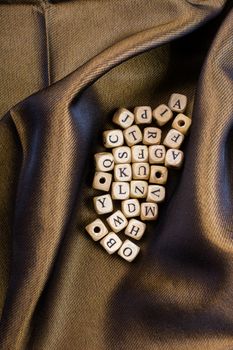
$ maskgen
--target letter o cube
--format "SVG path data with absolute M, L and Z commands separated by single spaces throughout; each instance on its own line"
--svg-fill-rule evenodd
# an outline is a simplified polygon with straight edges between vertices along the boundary
M 124 259 L 129 262 L 131 262 L 135 259 L 138 254 L 141 248 L 134 243 L 129 240 L 125 240 L 125 241 L 122 245 L 118 251 L 118 254 Z

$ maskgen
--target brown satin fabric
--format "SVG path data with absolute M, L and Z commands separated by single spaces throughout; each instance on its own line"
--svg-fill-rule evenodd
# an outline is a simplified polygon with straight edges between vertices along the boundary
M 232 21 L 231 2 L 209 0 L 171 1 L 87 1 L 29 1 L 6 1 L 0 5 L 0 56 L 4 61 L 1 77 L 1 113 L 3 117 L 0 123 L 0 242 L 0 303 L 2 312 L 0 326 L 0 349 L 92 350 L 97 349 L 228 350 L 233 348 L 232 194 L 232 122 L 233 112 Z M 93 154 L 100 149 L 102 130 L 110 126 L 113 111 L 120 106 L 131 107 L 142 104 L 154 106 L 166 101 L 173 91 L 185 93 L 190 100 L 188 112 L 193 114 L 193 126 L 185 145 L 186 164 L 180 174 L 172 173 L 169 180 L 167 200 L 161 208 L 159 220 L 150 225 L 146 236 L 140 244 L 142 251 L 136 262 L 130 265 L 117 257 L 110 257 L 85 234 L 84 226 L 96 217 L 92 205 Z M 22 54 L 14 52 L 17 41 Z M 26 46 L 19 45 L 23 38 Z

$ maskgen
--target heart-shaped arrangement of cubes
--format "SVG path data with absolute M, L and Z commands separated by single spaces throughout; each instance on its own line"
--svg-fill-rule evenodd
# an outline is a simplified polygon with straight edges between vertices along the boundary
M 95 154 L 95 164 L 96 170 L 93 182 L 93 188 L 106 193 L 93 198 L 94 206 L 96 213 L 101 216 L 86 226 L 86 230 L 94 241 L 99 241 L 103 248 L 110 254 L 118 252 L 119 256 L 129 262 L 133 261 L 140 251 L 140 247 L 128 238 L 123 241 L 125 236 L 137 241 L 141 239 L 146 230 L 146 221 L 156 220 L 158 216 L 158 204 L 165 200 L 165 187 L 168 177 L 168 168 L 178 169 L 182 166 L 184 158 L 183 152 L 180 148 L 191 125 L 191 119 L 183 114 L 186 108 L 187 102 L 186 96 L 175 93 L 170 96 L 168 106 L 164 104 L 160 105 L 152 111 L 151 107 L 147 106 L 136 107 L 133 113 L 125 108 L 120 109 L 113 115 L 113 121 L 119 128 L 104 131 L 103 136 L 104 145 L 109 151 Z M 171 121 L 171 129 L 162 137 L 162 127 Z

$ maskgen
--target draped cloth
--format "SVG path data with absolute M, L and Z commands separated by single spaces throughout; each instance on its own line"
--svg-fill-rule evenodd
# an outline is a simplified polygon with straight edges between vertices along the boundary
M 233 168 L 232 134 L 233 118 L 233 14 L 230 1 L 218 0 L 101 0 L 71 1 L 7 0 L 0 3 L 0 97 L 0 241 L 0 349 L 5 350 L 23 349 L 54 350 L 158 350 L 233 350 L 233 198 L 232 172 Z M 169 174 L 166 200 L 160 208 L 158 221 L 148 225 L 147 233 L 140 243 L 141 251 L 134 263 L 128 263 L 116 256 L 110 256 L 85 233 L 85 226 L 96 218 L 92 203 L 93 154 L 100 149 L 102 132 L 110 126 L 113 113 L 119 106 L 130 108 L 141 105 L 155 106 L 167 102 L 172 92 L 179 92 L 188 96 L 188 115 L 192 115 L 193 125 L 184 145 L 185 163 L 182 172 Z

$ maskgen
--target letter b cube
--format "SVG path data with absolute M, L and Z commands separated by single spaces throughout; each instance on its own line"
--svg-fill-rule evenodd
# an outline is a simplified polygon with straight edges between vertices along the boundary
M 100 243 L 105 250 L 110 254 L 112 254 L 114 253 L 121 247 L 122 243 L 121 239 L 113 232 L 111 232 L 101 240 Z

